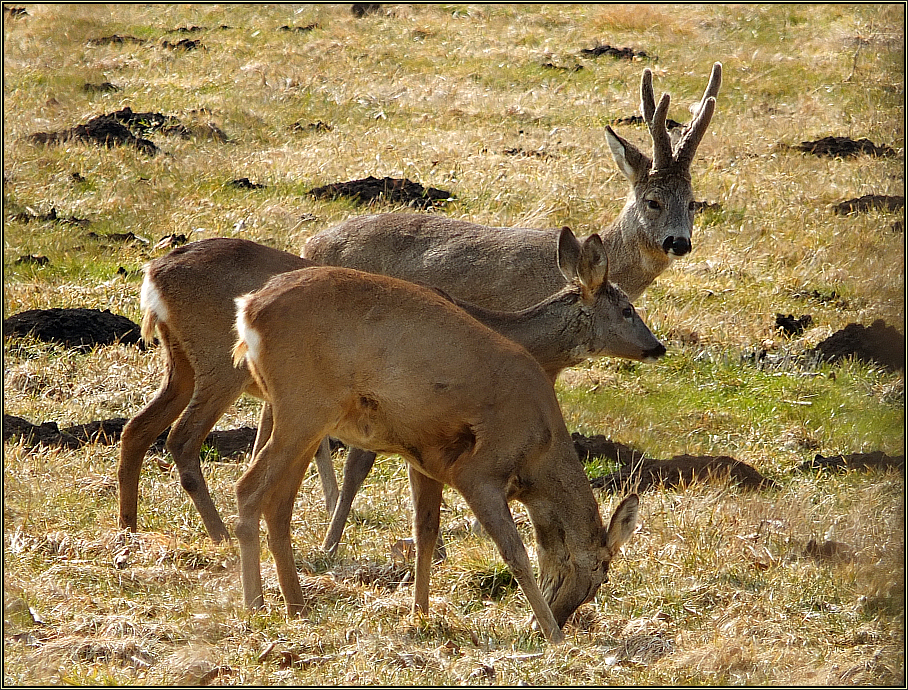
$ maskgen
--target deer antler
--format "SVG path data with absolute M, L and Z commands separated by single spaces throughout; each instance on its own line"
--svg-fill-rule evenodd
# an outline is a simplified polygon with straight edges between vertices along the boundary
M 684 129 L 674 152 L 675 161 L 684 170 L 688 170 L 691 164 L 697 148 L 705 133 L 715 109 L 716 99 L 722 81 L 722 63 L 716 62 L 713 67 L 708 85 L 700 102 L 693 108 L 694 116 L 691 121 Z
M 693 108 L 694 116 L 692 120 L 683 130 L 676 147 L 672 150 L 671 138 L 665 125 L 670 98 L 669 94 L 663 94 L 657 106 L 655 102 L 651 69 L 644 70 L 641 82 L 641 109 L 653 141 L 652 172 L 674 168 L 686 173 L 689 169 L 697 148 L 705 133 L 715 109 L 715 100 L 721 85 L 722 63 L 716 62 L 713 67 L 708 85 L 700 102 Z
M 655 101 L 652 80 L 652 71 L 647 67 L 643 73 L 641 84 L 641 109 L 653 141 L 653 160 L 652 171 L 663 170 L 671 166 L 672 162 L 672 150 L 671 141 L 666 126 L 667 112 L 671 97 L 667 94 L 663 94 L 657 107 Z

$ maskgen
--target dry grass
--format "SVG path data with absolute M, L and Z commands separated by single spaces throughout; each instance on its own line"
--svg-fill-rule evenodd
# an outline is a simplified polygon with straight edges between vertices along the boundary
M 904 195 L 904 158 L 827 160 L 786 151 L 778 145 L 840 134 L 904 149 L 904 9 L 901 5 L 578 6 L 388 5 L 377 15 L 355 20 L 345 5 L 25 5 L 29 16 L 4 21 L 4 317 L 28 308 L 95 306 L 138 319 L 138 278 L 116 276 L 117 267 L 138 270 L 162 235 L 243 236 L 297 252 L 308 236 L 365 209 L 306 196 L 310 187 L 371 175 L 402 177 L 455 192 L 446 214 L 491 224 L 570 225 L 580 234 L 596 230 L 618 213 L 626 190 L 603 141 L 603 124 L 636 111 L 641 68 L 654 68 L 657 89 L 673 93 L 672 117 L 684 121 L 716 58 L 726 67 L 717 113 L 692 169 L 697 197 L 723 206 L 699 217 L 694 253 L 661 276 L 638 303 L 671 355 L 655 367 L 603 361 L 570 370 L 557 386 L 569 429 L 604 434 L 661 458 L 684 452 L 734 455 L 779 481 L 781 490 L 756 494 L 706 483 L 642 496 L 640 528 L 596 599 L 567 623 L 568 644 L 550 649 L 527 625 L 528 609 L 490 544 L 467 529 L 471 517 L 458 495 L 447 491 L 444 518 L 449 557 L 434 568 L 430 615 L 411 618 L 407 563 L 393 560 L 392 545 L 409 535 L 409 494 L 401 460 L 381 460 L 363 488 L 338 557 L 327 560 L 318 549 L 327 521 L 316 476 L 306 477 L 292 524 L 298 564 L 313 609 L 305 620 L 285 618 L 270 558 L 263 559 L 268 610 L 251 616 L 242 607 L 236 547 L 211 545 L 173 470 L 150 459 L 141 477 L 140 534 L 125 534 L 116 527 L 115 445 L 61 451 L 4 443 L 4 683 L 23 684 L 888 684 L 904 683 L 904 477 L 898 474 L 807 475 L 793 469 L 816 453 L 904 452 L 904 376 L 859 363 L 759 370 L 743 358 L 772 338 L 776 352 L 798 355 L 847 323 L 884 319 L 904 331 L 904 235 L 890 228 L 904 213 L 832 214 L 831 203 L 869 193 Z M 64 425 L 133 414 L 155 392 L 161 368 L 156 354 L 116 345 L 81 355 L 27 340 L 4 344 L 4 412 Z M 75 143 L 45 149 L 25 140 L 32 132 L 69 127 L 125 106 L 177 116 L 199 129 L 190 139 L 153 135 L 160 155 Z M 60 215 L 88 218 L 97 234 L 131 231 L 151 244 L 111 245 L 90 240 L 78 225 L 15 222 L 15 212 L 55 207 Z M 234 519 L 233 486 L 243 464 L 205 461 L 210 490 L 229 524 Z M 578 57 L 579 50 L 601 42 L 647 50 L 658 62 L 632 63 Z M 773 330 L 775 312 L 812 313 L 815 327 L 797 339 L 780 338 Z M 219 422 L 221 429 L 255 422 L 258 403 L 244 398 Z M 180 53 L 160 47 L 185 36 L 171 30 L 192 24 L 207 49 Z M 149 40 L 146 44 L 88 46 L 88 40 L 117 33 Z M 37 269 L 13 263 L 20 254 L 46 254 L 51 265 Z M 262 190 L 232 190 L 225 183 L 241 176 L 268 186 Z M 82 84 L 117 83 L 119 92 L 90 95 Z M 331 124 L 330 131 L 293 131 L 293 123 Z M 227 134 L 228 144 L 205 133 L 209 122 Z M 814 556 L 807 542 L 839 544 Z M 644 131 L 625 127 L 622 133 L 642 144 Z M 310 32 L 280 32 L 277 27 L 312 25 Z M 547 156 L 509 156 L 515 146 Z M 618 501 L 602 495 L 603 513 Z

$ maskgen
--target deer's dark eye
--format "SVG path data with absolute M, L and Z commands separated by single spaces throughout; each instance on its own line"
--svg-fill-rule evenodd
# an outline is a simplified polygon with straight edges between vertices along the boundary
M 651 199 L 648 199 L 646 203 L 647 203 L 648 208 L 652 210 L 657 211 L 661 210 L 661 205 L 659 201 Z
M 631 307 L 625 307 L 622 311 L 622 313 L 623 317 L 629 319 L 633 317 L 634 313 L 634 309 Z

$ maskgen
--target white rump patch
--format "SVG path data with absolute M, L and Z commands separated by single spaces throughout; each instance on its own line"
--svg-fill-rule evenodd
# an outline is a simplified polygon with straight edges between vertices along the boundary
M 258 360 L 261 348 L 261 336 L 247 323 L 245 310 L 249 295 L 245 295 L 234 299 L 237 307 L 236 329 L 240 339 L 246 344 L 247 352 L 246 357 L 254 362 Z
M 159 290 L 154 284 L 151 278 L 146 274 L 140 292 L 140 308 L 144 311 L 150 310 L 156 315 L 159 321 L 168 322 L 169 316 L 168 310 Z

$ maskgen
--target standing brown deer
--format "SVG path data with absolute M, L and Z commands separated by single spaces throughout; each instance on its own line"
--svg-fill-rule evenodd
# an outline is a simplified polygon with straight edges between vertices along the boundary
M 146 452 L 160 433 L 175 420 L 166 444 L 176 463 L 182 484 L 196 506 L 211 537 L 217 541 L 228 538 L 228 532 L 209 493 L 200 467 L 199 454 L 204 439 L 221 415 L 243 392 L 262 397 L 247 371 L 232 367 L 230 352 L 233 342 L 234 298 L 257 289 L 276 274 L 313 265 L 300 257 L 241 239 L 214 238 L 186 245 L 147 264 L 142 290 L 143 336 L 149 342 L 157 329 L 165 356 L 165 371 L 160 389 L 152 401 L 128 423 L 122 432 L 118 473 L 121 527 L 137 530 L 139 472 Z M 560 370 L 590 357 L 606 354 L 641 360 L 657 359 L 666 351 L 642 321 L 622 292 L 608 284 L 608 264 L 598 237 L 592 236 L 580 244 L 565 227 L 550 252 L 563 270 L 562 289 L 531 309 L 516 313 L 494 312 L 459 303 L 482 321 L 528 349 L 554 380 Z M 374 462 L 374 453 L 351 448 L 340 498 L 327 443 L 319 451 L 317 463 L 329 513 L 334 514 L 326 541 L 333 553 L 339 541 L 355 495 Z M 270 405 L 264 405 L 255 446 L 256 451 L 270 434 Z
M 357 447 L 405 456 L 409 466 L 416 551 L 414 610 L 427 611 L 431 561 L 438 534 L 442 488 L 446 483 L 460 492 L 492 539 L 522 589 L 547 640 L 562 641 L 561 626 L 578 607 L 596 594 L 618 549 L 634 533 L 639 500 L 632 494 L 619 505 L 607 529 L 563 420 L 549 376 L 524 349 L 486 327 L 433 290 L 396 279 L 342 268 L 316 267 L 279 275 L 256 293 L 238 299 L 235 364 L 247 367 L 272 410 L 272 433 L 236 486 L 239 519 L 235 529 L 240 548 L 244 601 L 249 608 L 263 606 L 260 560 L 259 522 L 262 515 L 288 613 L 303 613 L 305 604 L 293 558 L 290 522 L 295 497 L 306 469 L 322 439 L 329 434 Z M 539 585 L 507 504 L 514 498 L 526 506 L 535 529 L 539 572 Z
M 302 255 L 320 264 L 342 266 L 433 285 L 462 300 L 487 308 L 513 311 L 534 305 L 563 286 L 562 276 L 551 258 L 551 246 L 559 230 L 490 227 L 430 214 L 385 213 L 351 218 L 310 238 Z M 723 73 L 720 62 L 713 65 L 709 83 L 693 117 L 673 145 L 665 123 L 670 97 L 666 94 L 655 104 L 651 70 L 644 69 L 641 85 L 641 108 L 652 139 L 652 159 L 607 126 L 606 139 L 617 166 L 631 185 L 625 206 L 613 223 L 599 233 L 610 261 L 610 280 L 624 290 L 633 302 L 674 259 L 690 252 L 695 206 L 689 167 L 712 118 Z

